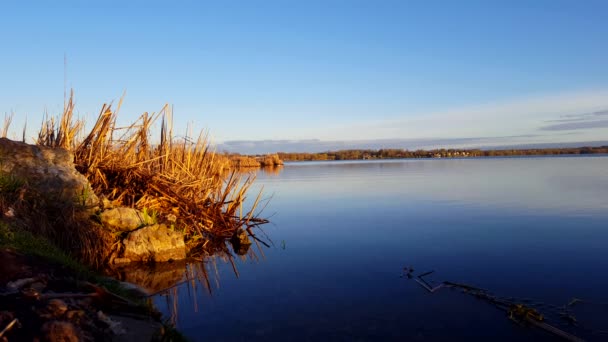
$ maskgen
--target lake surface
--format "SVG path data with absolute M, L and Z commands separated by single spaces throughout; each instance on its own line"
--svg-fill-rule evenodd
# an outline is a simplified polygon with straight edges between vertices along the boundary
M 229 259 L 218 257 L 198 266 L 191 265 L 189 274 L 206 272 L 208 280 L 193 280 L 155 297 L 155 303 L 168 316 L 172 317 L 181 331 L 193 341 L 312 340 L 429 340 L 552 341 L 556 338 L 536 329 L 516 324 L 494 306 L 452 288 L 429 293 L 413 280 L 401 276 L 404 266 L 412 266 L 417 274 L 434 269 L 434 274 L 424 279 L 438 283 L 445 280 L 479 286 L 501 296 L 527 299 L 557 325 L 588 340 L 608 340 L 599 330 L 608 330 L 608 156 L 588 157 L 549 157 L 293 163 L 274 173 L 259 172 L 251 197 L 263 186 L 266 197 L 273 196 L 263 214 L 271 218 L 264 230 L 274 243 L 272 248 L 253 248 L 248 255 L 234 260 L 237 276 Z M 569 328 L 565 322 L 551 316 L 556 310 L 547 304 L 564 305 L 575 297 L 589 301 L 573 307 L 580 324 L 580 328 Z

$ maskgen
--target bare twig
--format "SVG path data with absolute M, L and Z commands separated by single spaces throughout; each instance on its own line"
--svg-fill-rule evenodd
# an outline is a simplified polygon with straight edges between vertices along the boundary
M 17 318 L 15 318 L 0 332 L 0 337 L 1 337 L 7 332 L 11 330 L 15 325 L 19 323 L 19 322 Z

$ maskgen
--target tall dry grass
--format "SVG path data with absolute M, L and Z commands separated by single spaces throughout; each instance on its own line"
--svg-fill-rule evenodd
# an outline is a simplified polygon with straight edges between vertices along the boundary
M 260 200 L 259 194 L 249 210 L 243 209 L 246 196 L 255 178 L 251 175 L 243 175 L 231 169 L 229 160 L 211 151 L 207 133 L 200 133 L 197 138 L 174 138 L 172 123 L 172 109 L 166 104 L 159 113 L 143 113 L 137 121 L 126 127 L 116 127 L 117 114 L 122 103 L 122 97 L 115 111 L 111 105 L 104 104 L 90 132 L 84 132 L 84 123 L 73 118 L 73 93 L 59 120 L 50 119 L 44 122 L 39 133 L 37 142 L 41 145 L 66 148 L 74 154 L 76 168 L 88 178 L 95 193 L 122 205 L 156 212 L 160 218 L 174 220 L 174 228 L 183 232 L 191 255 L 198 256 L 210 253 L 218 246 L 217 242 L 233 236 L 240 227 L 255 237 L 252 228 L 268 222 L 254 214 Z M 156 136 L 152 134 L 155 122 L 161 124 Z

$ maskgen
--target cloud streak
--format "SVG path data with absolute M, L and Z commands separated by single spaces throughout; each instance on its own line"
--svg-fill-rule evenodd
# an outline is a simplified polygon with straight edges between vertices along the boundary
M 541 127 L 540 129 L 544 131 L 561 131 L 574 130 L 591 129 L 604 128 L 608 128 L 608 120 L 579 121 L 578 120 L 573 122 L 567 122 Z
M 608 119 L 605 118 L 608 116 L 608 110 L 599 111 L 588 113 L 578 114 L 564 115 L 559 119 L 544 121 L 547 123 L 552 123 L 552 124 L 541 127 L 540 130 L 545 131 L 558 131 L 581 130 L 603 128 L 608 128 Z
M 608 132 L 608 89 L 554 94 L 549 96 L 539 96 L 424 113 L 409 112 L 390 118 L 375 117 L 375 119 L 355 120 L 329 124 L 314 124 L 298 126 L 298 136 L 316 138 L 304 140 L 285 139 L 281 140 L 254 140 L 226 141 L 218 145 L 218 150 L 223 150 L 250 154 L 282 151 L 287 152 L 319 152 L 333 150 L 354 148 L 358 149 L 399 148 L 415 149 L 419 148 L 460 147 L 486 147 L 543 144 L 568 143 L 604 140 Z
M 556 94 L 547 96 L 519 99 L 509 101 L 492 103 L 424 114 L 410 115 L 402 119 L 390 120 L 378 120 L 362 124 L 354 129 L 359 131 L 359 136 L 366 136 L 371 138 L 396 137 L 422 138 L 432 136 L 448 137 L 507 136 L 538 133 L 546 124 L 548 120 L 571 119 L 581 120 L 581 113 L 585 113 L 584 118 L 590 117 L 599 119 L 608 114 L 604 111 L 608 106 L 608 90 L 593 91 Z

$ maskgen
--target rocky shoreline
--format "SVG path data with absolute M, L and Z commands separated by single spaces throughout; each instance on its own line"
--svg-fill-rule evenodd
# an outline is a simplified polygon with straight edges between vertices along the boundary
M 26 201 L 27 192 L 35 194 L 38 201 L 42 195 L 46 203 L 58 204 L 64 202 L 65 207 L 74 210 L 80 225 L 92 231 L 96 231 L 115 240 L 109 242 L 114 246 L 108 260 L 103 260 L 103 264 L 138 262 L 161 262 L 186 259 L 186 249 L 183 234 L 171 228 L 171 217 L 165 218 L 158 217 L 153 213 L 148 213 L 132 208 L 121 207 L 103 197 L 99 198 L 92 190 L 88 180 L 75 169 L 72 155 L 66 149 L 45 147 L 17 142 L 2 138 L 0 142 L 0 172 L 26 185 L 22 201 Z M 12 212 L 14 217 L 15 209 L 9 205 L 4 212 Z
M 71 153 L 64 149 L 25 144 L 2 138 L 0 142 L 0 261 L 0 341 L 167 341 L 184 339 L 162 320 L 160 313 L 153 308 L 150 301 L 129 291 L 117 281 L 101 277 L 89 270 L 89 265 L 102 270 L 104 266 L 143 263 L 157 263 L 186 259 L 187 251 L 183 235 L 171 227 L 171 218 L 160 218 L 151 213 L 118 206 L 93 192 L 87 179 L 75 169 Z M 86 243 L 99 243 L 106 238 L 114 247 L 109 255 L 90 255 Z M 81 263 L 72 256 L 88 256 L 98 262 Z M 65 244 L 56 246 L 49 236 Z
M 161 321 L 161 315 L 144 301 L 138 300 L 126 292 L 120 295 L 108 290 L 112 282 L 95 283 L 93 278 L 87 277 L 66 266 L 38 256 L 28 255 L 7 247 L 0 249 L 0 286 L 0 330 L 3 329 L 0 340 L 7 341 L 153 341 L 172 340 Z

